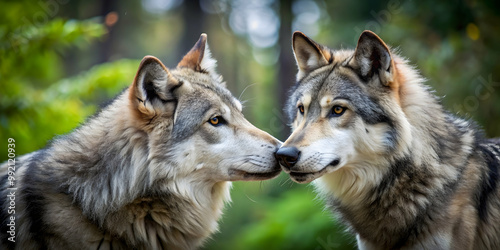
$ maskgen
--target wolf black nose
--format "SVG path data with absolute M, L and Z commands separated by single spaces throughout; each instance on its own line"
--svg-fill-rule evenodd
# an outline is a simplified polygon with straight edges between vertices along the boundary
M 300 157 L 300 151 L 295 147 L 281 147 L 275 154 L 275 156 L 281 165 L 289 169 L 293 167 L 296 164 Z

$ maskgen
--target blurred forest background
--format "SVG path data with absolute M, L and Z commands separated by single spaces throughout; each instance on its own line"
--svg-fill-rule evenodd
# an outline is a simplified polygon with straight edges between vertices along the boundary
M 147 0 L 129 1 L 107 0 L 1 0 L 0 5 L 0 149 L 0 161 L 7 160 L 7 138 L 15 138 L 18 155 L 42 148 L 54 136 L 67 133 L 96 111 L 100 105 L 117 94 L 131 83 L 143 55 L 154 55 L 172 68 L 194 44 L 202 32 L 207 33 L 212 53 L 218 61 L 218 70 L 224 77 L 232 93 L 246 103 L 245 114 L 251 122 L 283 141 L 289 132 L 282 114 L 282 105 L 295 78 L 296 68 L 291 49 L 291 33 L 298 29 L 317 41 L 332 48 L 353 48 L 362 30 L 369 29 L 377 33 L 389 44 L 397 48 L 418 67 L 439 96 L 445 96 L 442 102 L 452 112 L 478 121 L 490 137 L 500 136 L 500 4 L 497 0 L 436 1 L 432 0 L 349 1 L 333 0 Z M 220 231 L 206 244 L 205 249 L 353 249 L 355 241 L 332 217 L 329 211 L 324 211 L 322 201 L 316 199 L 311 186 L 294 184 L 284 174 L 277 179 L 263 182 L 235 183 L 232 193 L 233 200 L 220 223 Z

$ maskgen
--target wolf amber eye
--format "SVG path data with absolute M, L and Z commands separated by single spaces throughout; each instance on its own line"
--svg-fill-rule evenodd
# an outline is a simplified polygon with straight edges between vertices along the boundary
M 214 126 L 222 125 L 224 121 L 222 117 L 221 116 L 218 116 L 211 118 L 209 121 L 210 124 Z
M 345 112 L 346 108 L 339 106 L 334 106 L 332 109 L 332 115 L 335 116 L 340 116 Z
M 220 121 L 218 117 L 214 117 L 210 119 L 209 122 L 213 125 L 218 125 Z
M 298 108 L 300 113 L 303 114 L 304 114 L 304 106 L 303 105 L 299 105 Z

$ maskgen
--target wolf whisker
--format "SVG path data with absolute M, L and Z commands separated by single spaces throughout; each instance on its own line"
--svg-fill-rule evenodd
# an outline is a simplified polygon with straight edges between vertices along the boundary
M 251 84 L 245 87 L 241 93 L 238 98 L 238 100 L 240 100 L 245 91 L 249 88 L 255 85 L 256 85 L 256 83 L 252 83 L 254 84 Z M 242 102 L 247 102 L 245 101 L 244 101 Z

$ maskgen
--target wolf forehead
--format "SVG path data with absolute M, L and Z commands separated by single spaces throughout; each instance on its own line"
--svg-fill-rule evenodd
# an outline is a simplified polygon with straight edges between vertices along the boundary
M 357 114 L 368 124 L 375 124 L 383 122 L 393 124 L 386 110 L 382 106 L 381 101 L 384 97 L 383 93 L 389 93 L 389 89 L 386 91 L 368 86 L 368 82 L 361 77 L 357 71 L 348 65 L 354 53 L 354 50 L 344 50 L 340 51 L 330 51 L 333 59 L 330 63 L 309 73 L 299 80 L 291 91 L 291 95 L 286 106 L 286 111 L 290 124 L 297 117 L 297 108 L 299 104 L 308 106 L 311 113 L 318 114 L 321 107 L 320 102 L 325 97 L 332 97 L 332 99 L 342 99 L 348 101 L 350 109 Z
M 191 87 L 189 93 L 185 93 L 185 98 L 193 101 L 191 104 L 205 107 L 214 104 L 214 102 L 219 103 L 221 102 L 227 105 L 232 109 L 235 109 L 241 112 L 242 108 L 241 102 L 234 97 L 229 90 L 225 88 L 225 84 L 222 80 L 222 77 L 214 78 L 207 74 L 202 73 L 188 74 L 184 73 L 182 68 L 172 72 L 172 75 L 178 80 L 182 82 L 187 82 Z
M 200 75 L 198 76 L 188 75 L 173 71 L 172 74 L 177 80 L 189 85 L 188 90 L 183 93 L 177 101 L 177 113 L 173 128 L 173 135 L 172 139 L 176 141 L 180 141 L 192 135 L 196 128 L 206 122 L 211 118 L 215 116 L 220 116 L 227 117 L 242 112 L 242 105 L 224 86 L 220 79 L 213 79 L 207 75 Z

